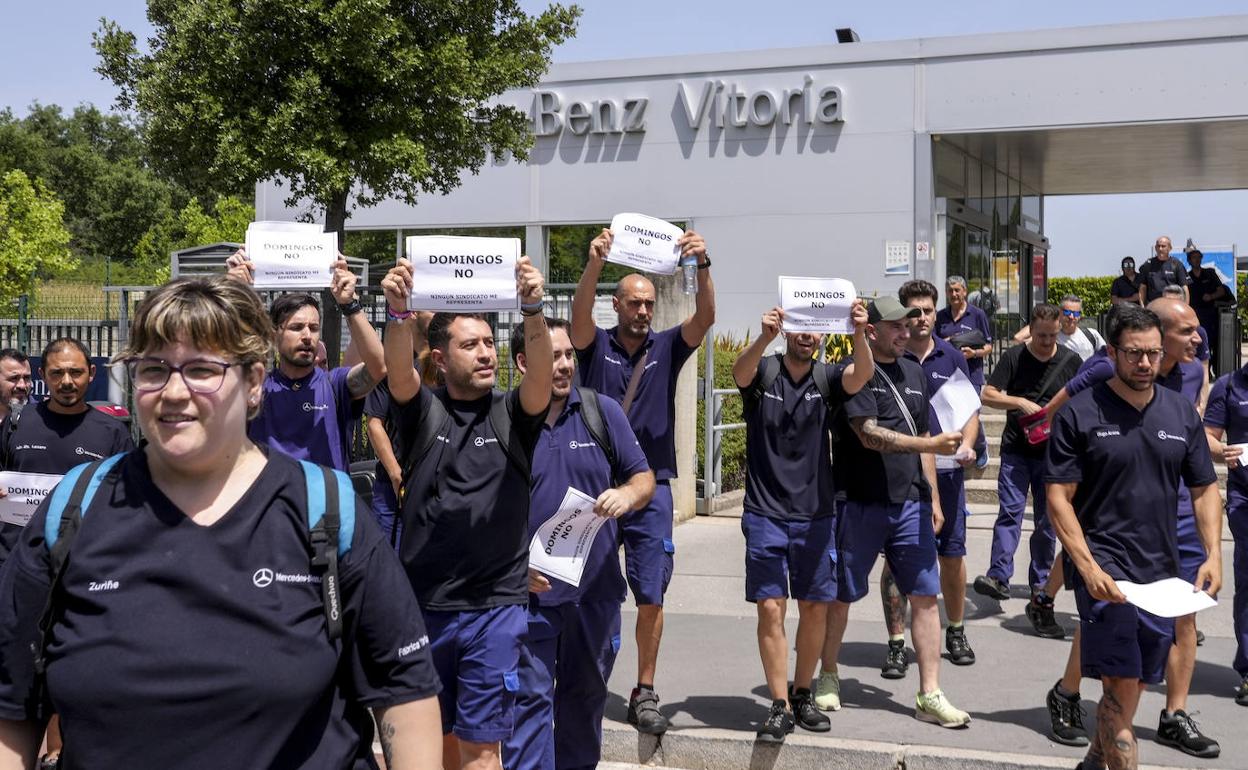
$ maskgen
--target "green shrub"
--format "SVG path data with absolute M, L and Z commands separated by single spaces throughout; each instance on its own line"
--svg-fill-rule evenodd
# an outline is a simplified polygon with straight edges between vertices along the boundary
M 1048 281 L 1048 297 L 1050 302 L 1057 304 L 1064 295 L 1072 294 L 1081 297 L 1083 305 L 1082 310 L 1085 316 L 1098 316 L 1108 311 L 1111 306 L 1110 289 L 1115 276 L 1100 276 L 1098 277 L 1050 277 Z
M 744 429 L 720 433 L 721 458 L 721 482 L 720 493 L 744 488 L 745 474 L 745 453 L 746 435 Z M 732 373 L 733 364 L 750 340 L 738 340 L 728 336 L 717 335 L 712 342 L 714 346 L 714 387 L 719 388 L 737 388 Z M 743 421 L 743 403 L 739 395 L 725 395 L 720 398 L 721 408 L 721 424 L 739 423 Z M 699 396 L 696 429 L 696 464 L 699 478 L 707 479 L 708 475 L 703 468 L 704 450 L 703 428 L 705 416 L 705 400 Z M 705 370 L 705 344 L 698 351 L 697 362 L 699 378 Z

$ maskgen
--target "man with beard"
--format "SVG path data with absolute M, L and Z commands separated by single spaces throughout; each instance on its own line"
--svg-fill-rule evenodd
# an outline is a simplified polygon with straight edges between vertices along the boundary
M 1053 420 L 1045 473 L 1049 509 L 1055 530 L 1076 572 L 1072 579 L 1080 620 L 1081 673 L 1101 680 L 1104 692 L 1097 711 L 1097 730 L 1081 768 L 1137 768 L 1138 754 L 1132 723 L 1143 689 L 1162 680 L 1174 638 L 1174 622 L 1129 605 L 1115 581 L 1149 583 L 1181 574 L 1177 516 L 1181 483 L 1189 487 L 1201 540 L 1208 555 L 1195 574 L 1194 587 L 1215 596 L 1221 585 L 1221 504 L 1209 449 L 1198 413 L 1186 396 L 1155 384 L 1163 353 L 1161 321 L 1154 312 L 1128 310 L 1118 315 L 1107 346 L 1115 377 L 1075 395 Z
M 674 435 L 676 382 L 683 365 L 692 356 L 715 320 L 715 296 L 709 268 L 711 263 L 703 238 L 689 230 L 678 241 L 683 257 L 694 257 L 698 262 L 695 313 L 678 325 L 656 333 L 651 327 L 656 297 L 654 285 L 641 274 L 629 274 L 619 282 L 612 302 L 619 323 L 611 329 L 596 328 L 592 315 L 598 281 L 614 236 L 606 229 L 590 243 L 588 262 L 572 301 L 571 340 L 577 351 L 582 382 L 602 394 L 620 402 L 656 476 L 657 489 L 649 505 L 621 520 L 627 579 L 637 604 L 636 641 L 638 649 L 638 682 L 630 696 L 627 718 L 641 733 L 660 734 L 667 730 L 668 720 L 658 709 L 659 699 L 653 688 L 663 627 L 663 600 L 673 569 L 673 505 L 670 483 L 677 470 Z
M 975 655 L 967 640 L 963 622 L 966 591 L 966 515 L 964 469 L 975 461 L 974 443 L 979 432 L 979 417 L 976 413 L 962 426 L 939 426 L 960 428 L 962 440 L 953 457 L 936 457 L 937 490 L 945 525 L 935 534 L 941 585 L 948 622 L 945 635 L 945 647 L 954 665 L 972 665 L 975 661 Z M 910 336 L 906 344 L 905 357 L 920 364 L 927 382 L 928 393 L 931 398 L 959 372 L 969 381 L 969 372 L 965 357 L 949 343 L 933 334 L 938 296 L 937 287 L 922 279 L 905 282 L 899 290 L 899 299 L 906 307 L 919 310 L 920 314 L 911 318 Z M 904 637 L 906 601 L 886 564 L 881 575 L 881 596 L 889 638 L 889 649 L 880 674 L 885 678 L 903 678 L 908 668 Z M 940 425 L 933 408 L 929 414 L 929 424 Z
M 816 733 L 830 730 L 830 720 L 819 712 L 810 688 L 826 631 L 828 604 L 836 598 L 835 488 L 830 457 L 830 415 L 872 378 L 875 368 L 866 336 L 867 312 L 860 299 L 852 308 L 854 362 L 842 368 L 815 361 L 822 334 L 785 332 L 786 352 L 764 358 L 764 352 L 780 332 L 785 313 L 777 306 L 763 315 L 761 333 L 733 365 L 733 376 L 745 402 L 747 476 L 742 528 L 746 541 L 746 601 L 756 603 L 758 645 L 773 705 L 756 736 L 761 743 L 781 743 L 796 724 Z M 784 622 L 789 595 L 798 603 L 797 656 L 793 685 L 786 688 L 788 667 Z M 839 709 L 833 682 L 825 682 L 825 709 Z
M 837 524 L 838 599 L 828 608 L 828 631 L 823 652 L 821 682 L 826 674 L 836 675 L 838 658 L 848 619 L 849 605 L 867 595 L 870 570 L 882 551 L 902 593 L 908 597 L 912 606 L 911 631 L 921 673 L 915 713 L 917 719 L 953 729 L 970 723 L 970 715 L 953 706 L 939 688 L 940 622 L 937 600 L 940 586 L 934 533 L 944 525 L 939 496 L 932 497 L 936 483 L 933 453 L 952 455 L 962 443 L 962 433 L 953 430 L 932 437 L 928 431 L 928 397 L 922 366 L 904 357 L 910 319 L 920 313 L 917 308 L 906 308 L 894 297 L 882 296 L 869 303 L 867 335 L 876 369 L 871 381 L 849 400 L 841 413 L 836 450 L 836 480 L 846 499 Z
M 321 340 L 321 311 L 317 299 L 309 293 L 282 294 L 272 301 L 270 312 L 276 331 L 277 365 L 266 378 L 261 413 L 249 423 L 249 436 L 255 443 L 272 447 L 294 457 L 347 472 L 351 461 L 352 427 L 361 421 L 365 397 L 386 374 L 382 344 L 365 315 L 355 291 L 357 279 L 341 257 L 336 263 L 330 290 L 346 322 L 361 362 L 351 366 L 327 370 L 317 366 L 317 353 Z M 232 276 L 251 284 L 254 270 L 242 249 L 226 261 Z
M 516 266 L 516 282 L 523 320 L 528 371 L 518 389 L 507 393 L 495 391 L 497 355 L 491 326 L 482 314 L 436 313 L 429 322 L 427 336 L 431 360 L 441 374 L 443 387 L 426 384 L 413 365 L 413 329 L 419 319 L 407 306 L 413 283 L 411 262 L 401 258 L 382 281 L 389 316 L 384 345 L 395 435 L 404 455 L 400 517 L 403 531 L 398 551 L 427 623 L 435 663 L 443 688 L 439 696 L 442 720 L 444 768 L 500 769 L 500 742 L 513 733 L 521 639 L 527 628 L 530 468 L 551 399 L 553 362 L 551 338 L 542 313 L 543 277 L 526 256 Z
M 529 568 L 528 626 L 520 659 L 520 689 L 516 699 L 516 729 L 502 747 L 507 770 L 546 770 L 596 767 L 601 758 L 602 719 L 609 693 L 608 682 L 620 644 L 621 606 L 627 590 L 618 560 L 618 519 L 644 506 L 654 493 L 654 476 L 619 404 L 586 388 L 573 386 L 577 361 L 566 320 L 546 318 L 554 357 L 550 406 L 533 459 L 529 527 L 530 537 L 557 512 L 570 487 L 597 499 L 593 511 L 605 519 L 591 546 L 577 587 Z M 510 352 L 519 370 L 526 375 L 530 366 L 523 326 L 513 329 Z
M 29 358 L 24 353 L 12 348 L 0 349 L 0 421 L 6 418 L 14 408 L 20 408 L 26 405 L 29 400 L 33 382 Z

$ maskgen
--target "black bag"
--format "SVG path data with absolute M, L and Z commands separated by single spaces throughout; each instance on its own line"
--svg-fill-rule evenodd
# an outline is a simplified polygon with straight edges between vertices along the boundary
M 988 340 L 982 331 L 975 329 L 952 335 L 947 341 L 956 348 L 960 348 L 968 347 L 978 349 L 983 347 L 988 344 Z

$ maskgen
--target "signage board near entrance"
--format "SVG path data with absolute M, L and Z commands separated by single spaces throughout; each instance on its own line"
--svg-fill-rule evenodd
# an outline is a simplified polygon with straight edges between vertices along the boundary
M 911 271 L 911 243 L 907 241 L 886 241 L 884 245 L 884 274 L 892 276 L 901 275 L 909 275 Z

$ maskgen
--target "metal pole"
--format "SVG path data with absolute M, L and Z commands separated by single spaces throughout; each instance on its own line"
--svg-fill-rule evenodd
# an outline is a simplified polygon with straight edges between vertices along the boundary
M 706 333 L 704 347 L 706 352 L 704 358 L 703 391 L 704 414 L 703 435 L 704 440 L 703 463 L 703 512 L 707 515 L 712 514 L 712 505 L 715 494 L 714 469 L 715 445 L 718 440 L 718 435 L 714 430 L 715 413 L 714 380 L 714 326 Z
M 29 353 L 28 295 L 23 294 L 18 297 L 18 348 L 24 353 Z

